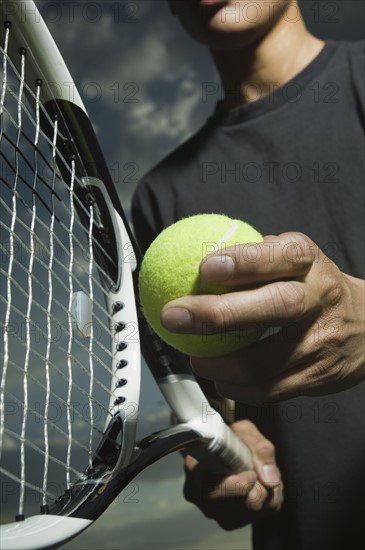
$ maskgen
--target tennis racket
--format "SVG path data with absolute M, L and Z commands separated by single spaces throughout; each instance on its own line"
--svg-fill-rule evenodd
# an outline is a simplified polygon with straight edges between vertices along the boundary
M 141 470 L 173 451 L 186 449 L 210 468 L 223 474 L 252 468 L 251 452 L 236 438 L 217 413 L 203 414 L 208 402 L 186 364 L 174 364 L 168 349 L 146 323 L 138 302 L 137 282 L 140 257 L 84 106 L 60 53 L 33 2 L 8 0 L 1 3 L 1 37 L 2 77 L 0 93 L 1 219 L 1 294 L 2 360 L 0 405 L 1 549 L 14 549 L 55 547 L 74 537 L 96 520 L 117 496 Z M 137 441 L 136 436 L 141 370 L 140 348 L 165 399 L 177 418 L 177 424 Z

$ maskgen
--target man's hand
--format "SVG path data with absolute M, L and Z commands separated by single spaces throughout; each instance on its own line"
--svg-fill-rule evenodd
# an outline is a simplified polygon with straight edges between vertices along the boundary
M 280 473 L 275 462 L 275 449 L 272 443 L 263 437 L 263 436 L 251 422 L 243 420 L 235 423 L 231 427 L 236 434 L 252 451 L 255 470 L 243 472 L 239 474 L 225 477 L 212 474 L 203 466 L 190 456 L 185 456 L 185 467 L 186 479 L 184 489 L 185 498 L 199 507 L 206 516 L 216 520 L 222 528 L 229 530 L 241 527 L 272 512 L 280 510 L 283 499 L 283 486 Z
M 298 233 L 285 233 L 278 236 L 266 236 L 262 244 L 240 245 L 209 256 L 202 261 L 200 276 L 205 283 L 222 284 L 232 288 L 232 292 L 221 295 L 203 295 L 183 297 L 166 305 L 161 316 L 162 324 L 170 331 L 207 335 L 207 326 L 210 333 L 223 333 L 227 331 L 242 331 L 254 328 L 262 335 L 269 328 L 269 335 L 249 347 L 220 358 L 191 358 L 193 369 L 201 377 L 215 381 L 218 392 L 226 397 L 240 401 L 261 403 L 267 401 L 288 399 L 300 395 L 323 395 L 347 389 L 365 379 L 364 313 L 365 305 L 365 282 L 345 274 L 305 235 Z M 184 324 L 179 320 L 181 308 L 184 314 Z

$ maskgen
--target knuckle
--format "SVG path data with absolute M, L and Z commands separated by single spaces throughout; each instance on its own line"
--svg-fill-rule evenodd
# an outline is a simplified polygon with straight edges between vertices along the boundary
M 257 431 L 257 429 L 255 425 L 250 421 L 246 419 L 244 419 L 236 422 L 231 426 L 233 431 L 237 432 L 241 432 L 242 434 L 249 433 L 253 431 Z
M 335 350 L 342 347 L 346 339 L 346 334 L 341 325 L 337 320 L 333 320 L 326 325 L 324 332 L 323 344 L 328 354 L 328 350 Z
M 309 371 L 309 381 L 308 386 L 317 387 L 320 382 L 327 382 L 342 379 L 344 375 L 344 366 L 342 362 L 336 362 L 333 364 L 327 361 L 318 361 Z
M 321 276 L 322 299 L 324 303 L 332 307 L 335 307 L 342 301 L 350 298 L 349 290 L 343 274 L 337 266 L 334 263 L 328 264 L 322 269 Z
M 301 286 L 290 281 L 283 281 L 267 288 L 270 294 L 270 302 L 272 303 L 274 311 L 279 318 L 281 318 L 283 314 L 286 318 L 295 319 L 302 317 L 305 313 L 306 308 L 305 301 L 305 295 L 304 290 Z
M 269 509 L 275 512 L 280 511 L 280 510 L 282 507 L 282 500 L 278 498 L 276 499 L 272 499 L 268 505 Z
M 308 386 L 312 386 L 316 387 L 318 385 L 319 381 L 327 381 L 329 376 L 329 370 L 326 364 L 322 363 L 317 363 L 310 371 L 308 374 Z
M 337 276 L 331 276 L 333 277 L 328 277 L 325 294 L 326 300 L 329 305 L 333 307 L 337 306 L 341 301 L 343 297 L 343 287 L 339 280 Z
M 295 231 L 293 240 L 301 247 L 303 251 L 303 255 L 307 255 L 308 249 L 314 244 L 312 240 L 305 234 L 301 232 L 296 232 Z
M 235 314 L 230 303 L 221 296 L 216 296 L 212 307 L 210 313 L 211 317 L 211 321 L 213 325 L 219 328 L 223 328 L 227 325 L 235 324 Z
M 244 419 L 235 422 L 231 426 L 232 431 L 244 442 L 248 439 L 253 436 L 260 435 L 260 433 L 256 426 L 249 420 Z
M 284 247 L 283 252 L 286 261 L 287 261 L 291 264 L 299 264 L 305 266 L 310 266 L 313 262 L 313 248 L 315 245 L 311 239 L 306 235 L 299 232 L 293 233 L 285 233 L 286 243 Z
M 254 511 L 258 511 L 262 509 L 264 504 L 267 499 L 269 493 L 265 487 L 257 481 L 254 488 L 250 492 L 247 498 L 246 503 L 247 508 Z
M 275 447 L 272 442 L 266 439 L 267 438 L 263 438 L 257 442 L 254 447 L 254 450 L 257 456 L 261 458 L 269 459 L 273 459 L 275 456 Z

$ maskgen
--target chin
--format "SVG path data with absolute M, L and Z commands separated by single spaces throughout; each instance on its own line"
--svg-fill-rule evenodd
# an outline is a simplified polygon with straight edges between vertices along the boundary
M 230 29 L 225 26 L 224 31 L 214 28 L 210 28 L 206 30 L 206 32 L 197 34 L 193 37 L 198 41 L 203 43 L 212 50 L 235 50 L 248 47 L 253 44 L 265 34 L 267 30 L 265 27 L 259 28 L 255 28 L 248 26 L 244 29 L 240 28 L 240 29 L 235 28 L 234 26 Z
M 231 9 L 234 4 L 238 6 L 237 11 L 237 16 L 231 11 L 225 13 L 225 7 L 221 4 L 230 4 L 228 1 L 215 5 L 208 9 L 199 9 L 197 0 L 193 5 L 192 0 L 186 0 L 187 4 L 180 4 L 178 16 L 182 24 L 190 35 L 198 41 L 213 49 L 227 50 L 240 48 L 248 46 L 264 35 L 268 31 L 275 26 L 279 19 L 284 8 L 292 0 L 277 0 L 277 8 L 273 16 L 268 7 L 269 3 L 262 0 L 256 5 L 260 8 L 257 17 L 246 18 L 244 9 L 254 3 L 247 0 L 240 0 L 232 1 Z

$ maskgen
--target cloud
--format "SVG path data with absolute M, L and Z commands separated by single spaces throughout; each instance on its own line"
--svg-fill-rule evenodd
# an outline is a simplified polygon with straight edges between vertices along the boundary
M 77 85 L 91 119 L 124 207 L 128 213 L 131 197 L 138 182 L 148 170 L 200 127 L 212 110 L 212 103 L 201 101 L 202 82 L 214 80 L 216 74 L 208 52 L 186 36 L 177 19 L 171 16 L 166 0 L 150 0 L 134 2 L 107 1 L 97 3 L 82 0 L 78 3 L 58 2 L 61 18 L 51 17 L 55 2 L 49 2 L 50 12 L 46 10 L 47 3 L 42 4 L 45 13 L 50 15 L 47 21 Z M 96 4 L 100 12 L 99 18 L 92 7 Z M 71 18 L 69 10 L 74 10 Z
M 185 90 L 189 89 L 185 81 L 185 86 L 180 87 L 177 79 L 176 84 L 179 90 L 176 101 L 180 104 L 178 110 L 169 104 L 159 105 L 158 101 L 154 100 L 149 96 L 131 111 L 128 113 L 127 120 L 128 128 L 129 132 L 136 136 L 145 135 L 149 140 L 159 138 L 170 138 L 176 140 L 182 140 L 191 134 L 193 113 L 200 101 L 200 93 L 198 88 L 192 86 L 187 94 Z

